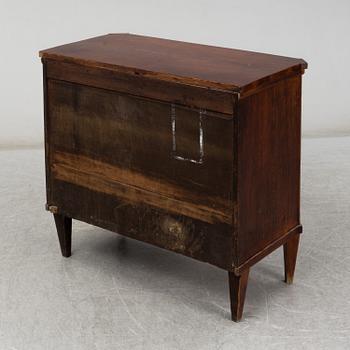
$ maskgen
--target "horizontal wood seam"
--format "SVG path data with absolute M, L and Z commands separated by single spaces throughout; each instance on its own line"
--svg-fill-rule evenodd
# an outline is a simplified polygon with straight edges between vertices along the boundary
M 190 86 L 210 89 L 214 89 L 219 91 L 228 92 L 235 92 L 239 90 L 239 87 L 233 84 L 227 84 L 216 82 L 209 81 L 201 79 L 190 77 L 186 77 L 158 72 L 149 71 L 137 68 L 130 67 L 111 64 L 98 62 L 91 60 L 85 60 L 53 54 L 39 52 L 39 55 L 43 60 L 48 59 L 56 61 L 71 63 L 82 66 L 103 69 L 111 71 L 124 73 L 132 75 L 138 75 L 147 78 L 156 79 L 164 81 L 177 83 Z
M 76 86 L 86 86 L 91 88 L 109 92 L 109 93 L 113 92 L 119 95 L 135 98 L 145 101 L 148 101 L 160 103 L 167 105 L 173 105 L 181 107 L 183 109 L 193 111 L 198 111 L 199 109 L 198 107 L 194 107 L 176 102 L 177 103 L 170 102 L 163 100 L 158 99 L 139 95 L 117 90 L 100 87 L 90 84 L 85 84 L 73 81 L 63 79 L 53 78 L 48 75 L 48 81 L 68 84 L 72 84 Z M 206 116 L 218 118 L 226 120 L 231 120 L 235 117 L 235 113 L 229 113 L 219 112 L 208 109 L 206 109 Z
M 243 98 L 247 97 L 260 91 L 280 81 L 288 78 L 294 75 L 303 74 L 307 66 L 306 62 L 284 69 L 269 76 L 272 80 L 266 82 L 262 81 L 264 78 L 249 83 L 243 86 L 239 86 L 232 84 L 227 84 L 215 82 L 189 77 L 185 77 L 163 73 L 144 70 L 136 68 L 109 64 L 103 64 L 100 62 L 89 60 L 85 60 L 53 54 L 39 52 L 39 55 L 42 59 L 42 61 L 49 60 L 74 64 L 83 67 L 87 67 L 127 74 L 134 76 L 138 76 L 149 79 L 170 82 L 183 85 L 199 88 L 220 91 L 226 93 L 240 93 Z M 254 86 L 258 81 L 258 86 Z
M 87 171 L 83 166 L 74 165 L 74 160 L 69 164 L 70 154 L 65 154 L 65 160 L 69 159 L 67 164 L 62 162 L 62 158 L 56 152 L 52 166 L 52 172 L 55 178 L 64 181 L 88 188 L 94 191 L 117 195 L 133 202 L 143 202 L 149 205 L 163 209 L 166 207 L 166 209 L 177 214 L 189 216 L 209 223 L 222 222 L 232 224 L 232 215 L 230 206 L 227 209 L 227 213 L 201 205 L 196 204 L 182 200 L 169 197 L 164 194 L 150 191 L 132 184 L 127 184 L 119 181 L 115 178 L 110 178 L 100 173 Z M 126 193 L 124 189 L 129 189 L 130 193 Z M 103 163 L 97 162 L 101 165 Z M 116 186 L 120 187 L 118 190 Z

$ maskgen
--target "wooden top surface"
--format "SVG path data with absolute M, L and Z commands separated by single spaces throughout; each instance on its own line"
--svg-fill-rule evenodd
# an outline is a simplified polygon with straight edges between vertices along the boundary
M 307 66 L 305 60 L 253 52 L 203 45 L 129 34 L 110 34 L 40 51 L 40 57 L 66 61 L 88 66 L 99 67 L 152 77 L 159 79 L 212 88 L 234 91 L 246 92 L 257 88 L 261 85 L 268 84 L 290 75 L 302 73 Z

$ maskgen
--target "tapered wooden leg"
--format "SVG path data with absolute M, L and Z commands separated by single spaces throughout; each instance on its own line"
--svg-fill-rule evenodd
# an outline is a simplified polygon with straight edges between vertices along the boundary
M 231 317 L 233 321 L 238 322 L 242 317 L 245 299 L 247 285 L 249 273 L 249 269 L 247 269 L 239 276 L 234 275 L 234 273 L 230 272 L 229 273 L 230 300 L 231 304 Z
M 292 284 L 295 270 L 297 255 L 299 243 L 300 234 L 296 234 L 289 238 L 288 240 L 284 245 L 284 256 L 285 278 L 285 282 L 288 284 Z
M 70 257 L 71 255 L 71 248 L 72 226 L 72 219 L 63 215 L 58 214 L 54 214 L 54 218 L 57 230 L 60 246 L 62 254 L 65 257 Z

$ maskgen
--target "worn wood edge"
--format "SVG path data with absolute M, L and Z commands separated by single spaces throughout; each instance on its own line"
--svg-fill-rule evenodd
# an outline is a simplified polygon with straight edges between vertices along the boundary
M 233 237 L 232 248 L 233 264 L 236 265 L 238 264 L 238 225 L 239 215 L 238 196 L 239 190 L 238 179 L 239 149 L 238 134 L 240 129 L 239 125 L 238 110 L 239 104 L 238 102 L 240 97 L 239 93 L 235 93 L 233 97 L 233 106 L 235 107 L 234 114 L 237 117 L 233 119 L 233 136 L 232 134 L 233 140 L 232 147 L 233 160 L 232 169 L 234 185 L 235 188 L 233 202 L 237 205 L 234 205 L 232 214 L 233 218 L 232 220 L 233 224 L 233 231 L 232 233 Z
M 46 211 L 48 211 L 52 213 L 53 214 L 58 214 L 59 212 L 58 207 L 54 205 L 51 205 L 47 203 L 46 202 L 45 207 Z
M 76 86 L 88 87 L 100 90 L 104 90 L 108 92 L 113 92 L 123 96 L 126 96 L 134 98 L 145 101 L 157 102 L 165 105 L 169 105 L 171 104 L 175 106 L 181 107 L 181 108 L 186 110 L 193 111 L 193 110 L 198 111 L 198 107 L 196 107 L 176 102 L 171 102 L 154 98 L 144 96 L 130 93 L 122 91 L 115 89 L 110 89 L 88 84 L 83 84 L 78 82 L 60 79 L 54 78 L 48 76 L 48 82 L 57 82 L 69 84 Z M 235 116 L 234 112 L 230 113 L 219 112 L 209 109 L 205 109 L 205 116 L 213 117 L 225 120 L 232 120 Z M 234 107 L 232 106 L 232 112 Z M 237 95 L 236 93 L 232 95 Z
M 175 198 L 165 190 L 166 185 L 159 183 L 159 187 L 163 189 L 163 193 L 159 193 L 146 189 L 137 186 L 137 179 L 141 178 L 147 185 L 156 187 L 158 183 L 139 174 L 128 172 L 130 179 L 135 178 L 132 182 L 126 183 L 127 176 L 122 174 L 118 177 L 117 173 L 126 171 L 102 162 L 88 159 L 87 157 L 71 155 L 67 153 L 55 152 L 51 169 L 51 173 L 53 178 L 87 188 L 94 191 L 118 196 L 128 201 L 138 203 L 144 203 L 159 209 L 165 209 L 170 212 L 190 217 L 206 222 L 211 223 L 222 222 L 228 224 L 232 224 L 232 218 L 230 206 L 215 209 L 202 204 L 197 204 L 184 199 L 189 196 L 188 191 L 181 190 L 182 197 Z M 177 190 L 173 185 L 173 192 Z
M 238 92 L 242 97 L 246 97 L 257 92 L 261 89 L 270 85 L 275 82 L 289 77 L 295 74 L 303 74 L 305 69 L 307 68 L 307 64 L 304 60 L 300 59 L 300 63 L 252 82 L 242 86 L 238 86 L 231 83 L 221 83 L 192 77 L 180 76 L 176 75 L 150 71 L 137 68 L 123 66 L 98 62 L 93 60 L 86 60 L 40 51 L 39 56 L 43 62 L 47 59 L 76 64 L 81 66 L 90 67 L 133 75 L 181 84 L 195 87 L 199 87 L 216 90 L 224 92 Z
M 51 178 L 49 168 L 50 160 L 49 162 L 50 156 L 50 144 L 49 121 L 49 107 L 48 109 L 49 101 L 48 86 L 47 67 L 44 63 L 42 67 L 43 69 L 43 98 L 44 110 L 43 108 L 44 116 L 44 141 L 45 163 L 45 174 L 46 196 L 46 200 L 50 202 L 51 196 Z
M 234 93 L 231 91 L 202 87 L 204 86 L 196 86 L 179 82 L 171 82 L 162 80 L 152 77 L 146 77 L 135 74 L 121 72 L 95 67 L 88 67 L 70 62 L 62 62 L 50 59 L 42 60 L 44 66 L 47 66 L 47 76 L 48 80 L 52 80 L 92 87 L 140 98 L 156 101 L 160 103 L 172 103 L 190 109 L 205 109 L 207 113 L 219 118 L 226 119 L 233 119 L 233 108 L 232 104 L 229 106 L 221 101 L 221 106 L 219 110 L 217 106 L 210 105 L 205 106 L 197 101 L 187 102 L 181 100 L 180 96 L 184 96 L 192 98 L 197 95 L 201 96 L 206 99 L 205 95 L 213 95 L 222 100 L 227 99 L 227 102 Z M 167 94 L 168 98 L 157 96 L 157 92 L 153 93 L 146 93 L 151 87 L 144 88 L 142 92 L 133 90 L 130 82 L 126 82 L 130 79 L 133 80 L 139 80 L 137 83 L 158 86 L 164 83 L 163 92 L 170 87 L 179 93 L 177 95 Z M 97 74 L 99 79 L 94 79 L 92 84 L 91 79 L 85 80 L 80 77 L 82 75 L 86 76 L 91 77 Z M 107 79 L 111 84 L 102 83 L 101 79 Z M 57 73 L 57 65 L 62 67 L 62 71 Z M 66 73 L 66 70 L 73 69 L 73 74 Z M 96 72 L 81 73 L 87 70 L 93 70 Z
M 263 249 L 251 257 L 247 259 L 244 263 L 239 266 L 233 266 L 233 270 L 234 274 L 238 276 L 242 274 L 245 270 L 249 268 L 256 263 L 281 246 L 293 235 L 302 233 L 302 225 L 298 225 L 277 239 L 270 243 Z
M 145 70 L 137 68 L 112 64 L 104 63 L 92 60 L 87 60 L 55 54 L 39 51 L 39 57 L 43 60 L 48 59 L 58 61 L 72 63 L 83 66 L 88 67 L 92 67 L 102 69 L 106 69 L 110 71 L 120 72 L 135 75 L 171 82 L 173 82 L 196 87 L 202 87 L 210 89 L 220 90 L 226 92 L 231 92 L 238 91 L 239 87 L 233 84 L 227 84 L 191 77 L 182 76 L 164 73 Z
M 259 81 L 260 83 L 255 86 L 256 82 L 251 83 L 246 85 L 239 90 L 239 99 L 243 99 L 260 92 L 264 90 L 274 86 L 284 80 L 286 80 L 299 75 L 303 75 L 305 70 L 308 64 L 304 61 L 305 65 L 301 63 L 286 70 L 283 70 L 273 75 L 263 78 Z
M 226 271 L 229 269 L 223 264 L 217 263 L 205 258 L 205 256 L 199 258 L 193 255 L 187 255 L 180 251 L 176 250 L 170 250 L 157 243 L 156 241 L 152 241 L 141 239 L 139 239 L 137 235 L 135 235 L 130 232 L 118 232 L 115 227 L 113 223 L 109 221 L 107 221 L 93 217 L 84 217 L 78 214 L 75 214 L 62 208 L 59 208 L 58 214 L 66 216 L 74 220 L 77 220 L 100 228 L 105 229 L 124 237 L 156 247 L 164 250 L 165 251 L 181 255 L 199 262 L 206 263 Z

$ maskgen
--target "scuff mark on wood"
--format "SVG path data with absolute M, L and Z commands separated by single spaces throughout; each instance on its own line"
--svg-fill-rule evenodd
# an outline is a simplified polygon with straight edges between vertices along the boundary
M 199 121 L 198 125 L 199 131 L 199 158 L 197 159 L 190 158 L 178 155 L 177 152 L 176 129 L 176 113 L 175 104 L 171 104 L 171 116 L 172 138 L 172 148 L 173 158 L 182 161 L 187 161 L 196 164 L 203 164 L 204 160 L 204 143 L 203 120 L 203 116 L 206 115 L 206 110 L 202 109 L 199 109 Z

